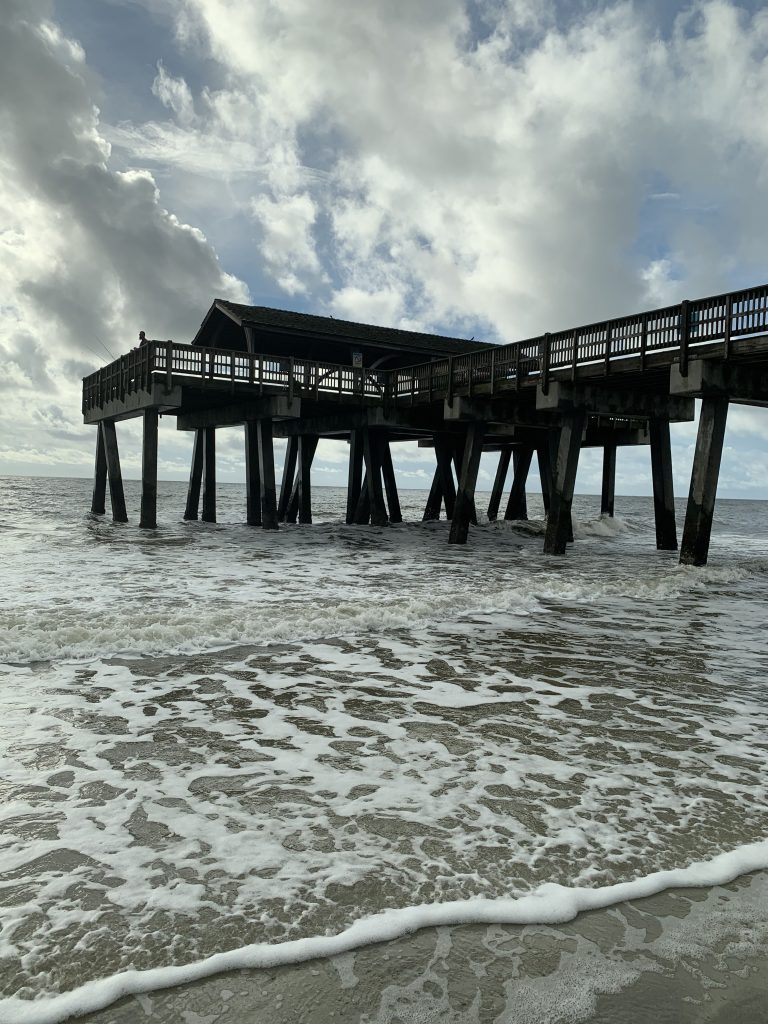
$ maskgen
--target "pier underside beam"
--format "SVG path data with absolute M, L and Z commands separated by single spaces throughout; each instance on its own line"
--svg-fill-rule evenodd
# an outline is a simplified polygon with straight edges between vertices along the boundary
M 390 523 L 402 523 L 402 516 L 391 453 L 390 442 L 386 432 L 381 430 L 378 435 L 379 458 L 385 491 Z
M 107 471 L 107 463 L 105 445 L 102 430 L 102 425 L 98 423 L 97 428 L 94 479 L 92 496 L 91 513 L 99 515 L 104 514 L 106 509 L 105 501 L 106 497 Z
M 290 436 L 287 440 L 283 466 L 279 501 L 277 509 L 278 521 L 282 523 L 286 522 L 288 508 L 294 484 L 296 466 L 298 454 L 298 435 Z
M 495 521 L 498 516 L 498 512 L 511 459 L 512 451 L 511 447 L 503 447 L 501 451 L 492 489 L 487 515 L 488 521 Z
M 244 425 L 246 491 L 247 525 L 260 526 L 262 522 L 261 511 L 261 495 L 258 447 L 258 430 L 256 421 L 247 421 Z
M 261 516 L 261 524 L 263 529 L 278 529 L 274 455 L 272 423 L 272 419 L 258 419 L 257 424 L 257 436 L 260 482 Z
M 559 431 L 556 456 L 553 460 L 551 481 L 550 506 L 544 545 L 544 552 L 550 554 L 565 554 L 571 522 L 571 510 L 582 437 L 586 421 L 586 412 L 581 408 L 562 414 L 562 424 Z
M 677 550 L 678 546 L 676 530 L 669 421 L 664 418 L 652 418 L 650 424 L 651 458 L 657 550 Z
M 505 515 L 505 520 L 528 520 L 526 492 L 526 485 L 533 454 L 533 447 L 528 446 L 514 453 L 514 475 Z
M 155 529 L 157 525 L 157 472 L 158 450 L 158 428 L 159 414 L 156 408 L 145 409 L 143 416 L 142 471 L 142 482 L 139 527 L 144 528 Z
M 204 433 L 202 429 L 196 429 L 194 437 L 193 448 L 184 519 L 189 520 L 198 520 L 203 469 L 204 453 Z
M 729 401 L 727 397 L 703 397 L 680 556 L 680 563 L 698 566 L 705 565 L 707 560 Z
M 601 501 L 601 516 L 614 517 L 616 460 L 617 444 L 605 444 L 603 451 Z
M 202 521 L 216 523 L 216 427 L 204 427 L 203 432 L 203 485 L 202 508 Z
M 363 444 L 361 431 L 359 428 L 351 431 L 349 445 L 349 463 L 346 513 L 346 523 L 351 524 L 356 522 L 357 507 L 361 497 L 363 469 Z
M 105 448 L 113 522 L 128 522 L 121 470 L 115 423 L 111 420 L 104 420 L 100 425 Z
M 462 460 L 454 512 L 451 522 L 449 544 L 466 544 L 470 524 L 474 510 L 474 496 L 482 449 L 485 426 L 482 422 L 478 421 L 468 425 Z

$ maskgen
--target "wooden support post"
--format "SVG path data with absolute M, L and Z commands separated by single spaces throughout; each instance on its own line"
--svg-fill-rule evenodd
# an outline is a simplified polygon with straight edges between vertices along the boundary
M 702 402 L 681 551 L 680 563 L 701 566 L 707 562 L 718 480 L 729 402 L 727 397 L 704 397 Z
M 508 447 L 501 449 L 500 454 L 499 461 L 493 485 L 487 513 L 487 517 L 489 521 L 495 521 L 498 516 L 498 512 L 512 454 L 512 449 Z
M 262 522 L 261 507 L 261 494 L 258 443 L 258 429 L 256 421 L 250 420 L 245 423 L 245 434 L 244 438 L 245 456 L 247 525 L 260 526 Z
M 454 514 L 451 521 L 449 544 L 466 544 L 474 503 L 474 495 L 482 450 L 485 425 L 480 421 L 469 423 L 463 454 Z
M 157 525 L 157 472 L 158 450 L 158 427 L 159 417 L 157 408 L 145 409 L 143 416 L 142 473 L 142 483 L 139 527 L 144 528 L 155 529 Z
M 528 520 L 526 493 L 526 485 L 533 454 L 533 446 L 526 446 L 522 450 L 514 452 L 514 477 L 505 514 L 505 520 Z
M 677 550 L 678 546 L 677 540 L 675 516 L 669 420 L 655 417 L 650 420 L 650 441 L 655 519 L 657 550 Z
M 204 427 L 203 432 L 203 486 L 202 509 L 202 521 L 216 523 L 216 438 L 215 427 Z
M 115 424 L 114 420 L 105 420 L 100 424 L 104 441 L 107 465 L 113 522 L 128 522 L 124 493 Z
M 204 458 L 204 429 L 199 429 L 195 431 L 186 505 L 184 516 L 184 520 L 197 520 L 198 518 Z
M 445 506 L 446 516 L 450 521 L 453 517 L 456 497 L 456 486 L 454 481 L 452 465 L 453 451 L 450 438 L 435 434 L 435 448 L 441 482 L 442 498 Z
M 557 456 L 560 436 L 561 427 L 557 427 L 548 434 L 548 443 L 549 456 L 548 501 L 552 491 L 552 478 L 553 468 L 557 460 Z M 567 543 L 573 543 L 574 539 L 572 515 L 570 508 L 565 515 L 567 523 Z M 547 507 L 547 517 L 549 514 L 549 507 Z
M 284 459 L 281 486 L 277 512 L 279 522 L 286 522 L 287 518 L 288 507 L 293 489 L 298 452 L 298 437 L 293 435 L 288 437 Z
M 362 481 L 361 489 L 359 494 L 354 516 L 354 523 L 358 525 L 365 525 L 369 523 L 371 518 L 371 506 L 370 493 L 368 485 L 368 475 L 366 471 Z M 360 442 L 362 451 L 362 437 Z
M 378 446 L 368 427 L 362 428 L 363 436 L 363 449 L 370 504 L 371 525 L 376 526 L 387 525 L 388 519 L 382 487 L 381 468 L 378 456 Z
M 362 437 L 359 429 L 353 429 L 350 434 L 348 482 L 346 516 L 346 524 L 356 523 L 356 513 L 361 494 L 363 463 L 363 450 Z
M 318 442 L 318 438 L 310 435 L 303 435 L 299 436 L 298 457 L 297 488 L 298 523 L 307 524 L 312 524 L 311 499 L 311 465 Z
M 421 521 L 437 521 L 440 517 L 440 513 L 443 497 L 443 493 L 440 469 L 438 465 L 435 470 L 424 513 Z
M 544 545 L 544 552 L 550 554 L 565 554 L 571 522 L 571 510 L 580 450 L 586 419 L 586 412 L 581 408 L 563 414 L 561 427 L 559 433 L 556 456 L 553 460 L 550 499 L 550 507 Z
M 272 420 L 268 418 L 257 420 L 257 435 L 259 464 L 262 529 L 278 529 L 277 506 L 276 494 Z
M 551 476 L 551 459 L 549 442 L 545 442 L 537 447 L 537 456 L 542 494 L 542 499 L 545 515 L 548 516 L 550 508 Z
M 457 481 L 460 480 L 463 457 L 465 447 L 464 443 L 460 440 L 453 443 L 453 462 Z M 476 526 L 477 524 L 477 517 L 474 496 L 474 487 L 470 500 L 470 524 Z
M 616 444 L 605 444 L 603 451 L 602 481 L 601 494 L 601 516 L 614 517 L 616 457 L 617 449 Z
M 390 523 L 402 523 L 402 516 L 392 459 L 389 439 L 384 431 L 378 435 L 378 451 L 385 491 Z
M 101 424 L 97 424 L 97 431 L 94 478 L 91 509 L 92 514 L 101 515 L 105 513 L 106 486 L 107 480 L 107 463 L 105 445 Z

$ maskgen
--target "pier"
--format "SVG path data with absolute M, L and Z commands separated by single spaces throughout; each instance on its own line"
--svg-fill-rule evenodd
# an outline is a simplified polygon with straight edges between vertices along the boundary
M 563 555 L 572 536 L 571 507 L 580 451 L 586 446 L 603 449 L 601 513 L 613 516 L 617 450 L 630 445 L 649 446 L 658 549 L 678 550 L 669 424 L 694 420 L 696 398 L 702 403 L 679 561 L 702 566 L 707 560 L 729 403 L 768 406 L 768 288 L 767 284 L 499 346 L 215 300 L 191 344 L 153 340 L 83 379 L 83 421 L 97 427 L 92 513 L 105 514 L 107 483 L 113 519 L 127 522 L 115 422 L 136 416 L 143 419 L 141 528 L 157 527 L 158 420 L 162 414 L 176 417 L 177 428 L 195 433 L 184 518 L 216 521 L 216 428 L 243 425 L 247 523 L 265 529 L 312 521 L 311 467 L 319 439 L 332 437 L 350 443 L 346 522 L 379 526 L 402 521 L 390 445 L 409 440 L 435 451 L 435 468 L 423 520 L 450 519 L 449 542 L 463 544 L 477 520 L 476 485 L 481 452 L 498 452 L 499 460 L 487 513 L 489 521 L 500 517 L 502 493 L 511 474 L 511 491 L 502 515 L 507 520 L 526 519 L 526 481 L 536 453 L 546 514 L 544 552 Z M 279 487 L 274 458 L 274 438 L 287 440 Z

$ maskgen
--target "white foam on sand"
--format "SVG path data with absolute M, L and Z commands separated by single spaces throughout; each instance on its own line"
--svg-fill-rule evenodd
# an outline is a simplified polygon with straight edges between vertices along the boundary
M 275 944 L 259 943 L 220 953 L 197 962 L 138 971 L 125 971 L 108 978 L 95 980 L 69 992 L 30 1001 L 14 998 L 0 999 L 0 1023 L 5 1024 L 53 1024 L 105 1008 L 124 996 L 138 995 L 188 983 L 231 970 L 273 968 L 341 954 L 366 946 L 401 938 L 424 928 L 467 925 L 558 925 L 572 920 L 580 913 L 658 894 L 666 889 L 704 887 L 725 884 L 746 873 L 768 869 L 768 840 L 750 844 L 683 868 L 660 871 L 630 881 L 597 888 L 569 887 L 549 882 L 528 895 L 505 899 L 476 899 L 421 905 L 386 911 L 357 921 L 337 935 L 308 937 Z

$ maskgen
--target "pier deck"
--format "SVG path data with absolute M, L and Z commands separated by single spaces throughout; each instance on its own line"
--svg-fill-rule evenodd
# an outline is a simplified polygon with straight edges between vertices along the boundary
M 311 522 L 310 466 L 320 437 L 343 438 L 350 442 L 347 522 L 382 524 L 401 520 L 389 443 L 411 439 L 435 449 L 437 467 L 423 518 L 438 518 L 443 508 L 451 522 L 450 541 L 462 544 L 475 517 L 475 487 L 481 451 L 499 451 L 499 464 L 487 516 L 496 519 L 510 463 L 515 471 L 505 519 L 525 518 L 525 484 L 534 451 L 537 455 L 548 518 L 544 550 L 563 554 L 571 534 L 570 515 L 579 451 L 587 445 L 604 448 L 602 511 L 613 515 L 616 448 L 632 444 L 650 445 L 658 548 L 677 549 L 669 424 L 694 419 L 694 398 L 703 400 L 681 551 L 683 563 L 706 563 L 728 404 L 768 405 L 768 285 L 580 327 L 506 345 L 491 345 L 215 301 L 192 344 L 154 341 L 119 358 L 82 381 L 84 422 L 99 426 L 92 511 L 103 514 L 108 478 L 114 518 L 126 519 L 114 422 L 141 415 L 144 420 L 141 526 L 156 527 L 157 418 L 161 414 L 175 415 L 179 429 L 196 431 L 186 517 L 197 518 L 202 487 L 204 519 L 215 520 L 215 429 L 244 424 L 249 523 L 275 529 L 281 521 Z M 272 442 L 275 436 L 288 439 L 278 499 Z

